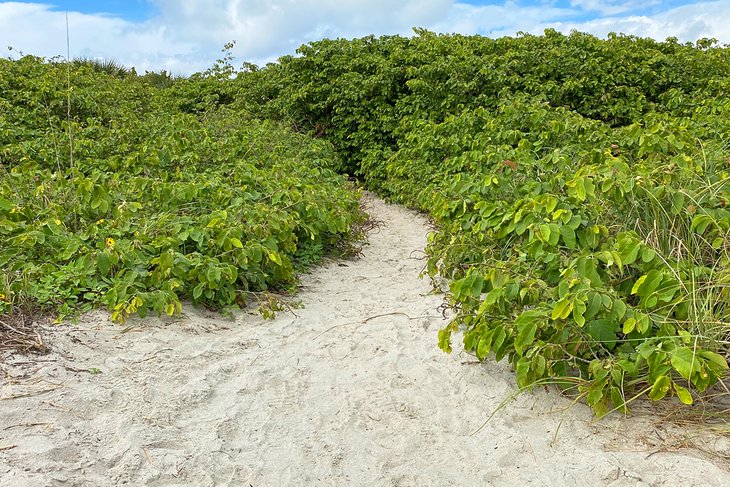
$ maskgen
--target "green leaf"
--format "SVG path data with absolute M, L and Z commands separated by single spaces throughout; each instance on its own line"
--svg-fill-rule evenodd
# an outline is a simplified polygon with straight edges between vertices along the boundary
M 527 348 L 533 343 L 537 328 L 537 323 L 535 319 L 528 320 L 523 320 L 518 323 L 516 321 L 518 333 L 514 341 L 514 348 L 518 355 L 522 356 Z
M 452 351 L 451 342 L 452 328 L 449 324 L 448 326 L 438 331 L 438 347 L 443 351 L 447 353 L 451 353 Z
M 574 249 L 576 245 L 576 237 L 575 230 L 570 227 L 566 225 L 560 226 L 560 234 L 566 247 L 570 249 Z
M 243 244 L 240 239 L 236 238 L 231 238 L 230 241 L 233 247 L 238 248 L 243 248 Z
M 516 375 L 516 382 L 518 387 L 523 388 L 528 387 L 531 382 L 529 378 L 531 374 L 530 373 L 531 360 L 527 357 L 521 357 L 517 362 L 515 369 Z
M 477 344 L 481 337 L 475 330 L 467 331 L 463 336 L 463 346 L 466 351 L 471 351 L 476 348 Z
M 672 279 L 673 282 L 665 280 L 657 291 L 657 296 L 658 300 L 666 303 L 670 302 L 680 287 L 678 283 Z
M 173 265 L 174 257 L 172 251 L 167 251 L 169 252 L 164 252 L 160 255 L 159 260 L 160 266 L 164 269 L 168 269 L 172 267 Z
M 561 236 L 561 232 L 560 228 L 557 224 L 551 223 L 548 226 L 550 230 L 550 234 L 548 239 L 548 243 L 552 246 L 557 246 L 559 242 Z
M 672 382 L 670 378 L 666 375 L 662 375 L 657 378 L 653 384 L 651 389 L 648 395 L 650 399 L 655 400 L 659 400 L 665 397 L 670 389 Z
M 673 368 L 684 378 L 690 381 L 692 376 L 699 370 L 700 364 L 694 351 L 687 347 L 678 347 L 671 353 L 671 363 Z
M 545 357 L 539 353 L 538 353 L 533 356 L 532 360 L 531 369 L 535 377 L 542 377 L 545 375 L 547 364 Z
M 67 243 L 60 257 L 63 260 L 67 260 L 71 258 L 81 246 L 81 241 L 72 241 Z
M 602 298 L 600 294 L 596 292 L 590 292 L 589 295 L 588 305 L 585 314 L 585 319 L 592 319 L 597 315 L 600 310 L 602 303 Z
M 467 278 L 458 280 L 454 280 L 450 282 L 449 287 L 451 292 L 457 300 L 463 298 L 462 293 L 462 289 Z
M 206 276 L 208 283 L 210 287 L 220 282 L 221 278 L 221 273 L 220 269 L 216 267 L 210 266 L 206 272 Z
M 554 211 L 557 205 L 558 201 L 558 199 L 553 196 L 548 195 L 544 195 L 542 198 L 541 202 L 546 206 L 544 206 L 546 213 L 550 213 Z
M 470 295 L 474 298 L 479 298 L 482 292 L 484 284 L 484 278 L 480 275 L 475 275 L 473 279 L 471 284 Z
M 613 300 L 612 314 L 615 319 L 619 321 L 622 320 L 626 312 L 627 307 L 623 300 L 619 298 Z
M 585 178 L 581 177 L 575 179 L 574 182 L 575 184 L 572 193 L 572 195 L 581 201 L 585 201 L 586 197 Z
M 646 278 L 637 290 L 637 294 L 641 297 L 646 297 L 652 294 L 659 286 L 664 276 L 660 271 L 656 270 L 651 270 L 646 276 Z
M 105 251 L 97 253 L 97 265 L 101 274 L 104 276 L 108 275 L 112 267 L 110 255 Z
M 582 327 L 585 325 L 586 319 L 584 315 L 586 311 L 587 307 L 585 302 L 577 298 L 574 302 L 573 314 L 573 318 L 578 326 Z
M 625 265 L 629 265 L 636 261 L 641 246 L 639 241 L 634 237 L 628 234 L 622 234 L 617 237 L 617 249 L 622 261 Z
M 683 194 L 679 193 L 674 193 L 672 196 L 672 208 L 675 215 L 680 213 L 684 206 L 685 202 L 685 198 Z
M 630 375 L 636 375 L 638 367 L 636 363 L 632 361 L 625 359 L 621 359 L 616 362 L 619 367 L 625 372 Z
M 586 396 L 586 399 L 589 405 L 593 406 L 603 399 L 605 391 L 606 380 L 598 380 L 591 385 Z
M 720 370 L 728 370 L 728 363 L 724 357 L 714 352 L 703 350 L 697 352 L 697 355 L 708 361 L 713 364 L 713 368 Z
M 503 346 L 507 337 L 506 332 L 503 326 L 499 325 L 500 326 L 495 327 L 493 333 L 493 344 L 492 348 L 497 356 L 498 358 L 502 351 Z
M 640 334 L 645 335 L 649 330 L 651 326 L 651 322 L 649 316 L 645 314 L 641 313 L 636 313 L 637 324 L 636 327 Z
M 567 224 L 567 226 L 575 231 L 580 227 L 583 221 L 581 217 L 578 215 L 574 215 Z
M 535 234 L 539 240 L 545 243 L 548 243 L 551 235 L 551 230 L 548 224 L 540 224 L 536 229 Z
M 628 413 L 628 408 L 624 397 L 622 391 L 618 387 L 612 386 L 611 389 L 611 400 L 615 408 L 619 411 L 624 414 Z
M 477 357 L 481 360 L 485 358 L 489 353 L 491 349 L 491 336 L 489 337 L 483 337 L 479 340 L 476 351 Z
M 691 228 L 694 231 L 699 234 L 703 234 L 707 228 L 713 221 L 711 217 L 705 214 L 701 214 L 695 216 L 692 221 Z
M 610 251 L 611 254 L 615 263 L 619 270 L 622 275 L 623 275 L 623 269 L 624 265 L 621 256 L 618 252 L 614 251 Z
M 497 299 L 501 296 L 502 292 L 502 288 L 494 288 L 487 294 L 483 303 L 485 307 L 491 306 L 496 303 Z
M 499 288 L 503 287 L 505 283 L 507 278 L 504 273 L 498 269 L 492 269 L 490 276 L 490 280 L 493 288 Z
M 614 321 L 606 319 L 601 320 L 595 320 L 589 323 L 585 328 L 587 332 L 596 342 L 601 343 L 611 351 L 615 346 L 617 341 L 616 329 L 617 325 Z
M 641 258 L 644 263 L 648 263 L 652 261 L 655 257 L 656 256 L 656 252 L 652 249 L 647 247 L 644 247 L 641 252 Z
M 607 267 L 611 267 L 614 263 L 614 259 L 612 253 L 608 251 L 604 251 L 596 254 L 596 258 L 605 263 Z

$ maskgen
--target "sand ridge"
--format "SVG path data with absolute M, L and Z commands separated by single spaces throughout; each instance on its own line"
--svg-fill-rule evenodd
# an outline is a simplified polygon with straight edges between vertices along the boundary
M 28 369 L 28 365 L 5 366 L 0 391 L 0 486 L 9 486 L 378 486 L 717 486 L 730 485 L 727 467 L 693 451 L 666 452 L 652 442 L 648 419 L 612 417 L 596 423 L 585 405 L 574 406 L 554 392 L 539 390 L 518 396 L 477 433 L 487 416 L 514 392 L 514 377 L 505 364 L 474 364 L 474 358 L 458 350 L 448 356 L 436 348 L 436 333 L 446 322 L 437 309 L 443 301 L 419 275 L 424 263 L 419 257 L 429 227 L 424 217 L 367 195 L 370 214 L 385 224 L 371 234 L 359 260 L 332 262 L 303 277 L 299 297 L 304 307 L 266 321 L 254 313 L 241 313 L 232 320 L 188 306 L 182 319 L 133 319 L 134 330 L 124 333 L 100 312 L 85 316 L 79 324 L 54 331 L 51 342 L 54 352 Z

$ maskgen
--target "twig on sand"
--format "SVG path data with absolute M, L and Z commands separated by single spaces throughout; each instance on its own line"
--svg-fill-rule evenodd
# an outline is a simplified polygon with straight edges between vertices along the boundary
M 150 463 L 149 464 L 154 466 L 154 464 L 151 459 L 145 447 L 142 448 L 145 458 L 146 456 L 146 460 Z
M 428 258 L 428 254 L 425 251 L 418 249 L 417 250 L 413 250 L 409 255 L 409 259 L 418 260 L 426 260 L 424 259 Z M 413 255 L 416 254 L 421 254 L 421 256 L 417 257 Z
M 0 401 L 4 400 L 8 400 L 21 398 L 34 396 L 39 395 L 59 389 L 61 385 L 55 387 L 42 390 L 19 394 L 4 397 L 0 397 Z
M 6 445 L 8 446 L 4 446 L 0 447 L 0 451 L 4 451 L 12 449 L 17 447 L 17 445 Z
M 131 363 L 139 364 L 150 360 L 155 359 L 158 354 L 167 351 L 174 351 L 173 348 L 167 347 L 166 348 L 162 348 L 154 351 L 147 355 L 146 357 L 139 360 L 133 361 L 128 361 Z
M 316 339 L 334 329 L 342 327 L 360 324 L 364 324 L 370 321 L 381 317 L 398 315 L 405 316 L 407 319 L 412 320 L 427 318 L 431 318 L 434 316 L 426 315 L 412 317 L 405 313 L 401 312 L 390 312 L 372 316 L 360 321 L 351 322 L 335 325 L 323 331 L 313 338 Z
M 72 412 L 72 409 L 62 406 L 59 405 L 50 401 L 42 401 L 41 404 L 46 404 L 50 406 L 61 410 L 67 412 Z
M 43 422 L 45 423 L 25 423 L 12 425 L 4 427 L 3 430 L 8 430 L 13 428 L 22 427 L 46 426 L 53 426 L 53 423 Z
M 86 369 L 80 368 L 76 368 L 65 364 L 61 365 L 67 370 L 71 372 L 78 373 L 88 373 L 94 375 L 96 374 L 98 369 L 90 368 Z

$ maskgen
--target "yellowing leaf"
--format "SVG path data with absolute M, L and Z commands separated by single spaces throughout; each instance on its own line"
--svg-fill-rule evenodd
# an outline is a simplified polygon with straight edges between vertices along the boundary
M 586 304 L 582 301 L 578 300 L 574 302 L 574 307 L 572 311 L 574 320 L 578 326 L 583 327 L 586 321 L 584 314 L 586 310 Z
M 284 265 L 278 253 L 274 252 L 267 252 L 267 255 L 270 260 L 280 266 Z
M 673 386 L 679 400 L 683 403 L 687 405 L 693 404 L 693 398 L 690 392 L 685 388 L 680 386 L 674 381 Z
M 572 302 L 566 297 L 557 302 L 554 306 L 551 316 L 552 320 L 562 319 L 566 318 L 571 312 L 573 308 Z
M 665 375 L 657 377 L 648 395 L 650 399 L 655 400 L 659 400 L 666 396 L 671 386 L 671 381 L 669 377 Z
M 625 335 L 627 335 L 634 331 L 636 327 L 636 320 L 632 317 L 633 318 L 628 318 L 623 324 L 623 330 L 622 330 Z
M 637 294 L 638 291 L 642 284 L 646 281 L 647 277 L 647 275 L 642 275 L 634 284 L 631 291 L 631 294 Z

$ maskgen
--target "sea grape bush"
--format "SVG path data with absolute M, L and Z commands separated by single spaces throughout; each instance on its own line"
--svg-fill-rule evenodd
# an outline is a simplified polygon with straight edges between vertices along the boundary
M 519 113 L 532 115 L 515 148 L 506 143 L 513 131 L 495 129 L 489 142 L 467 135 L 462 145 L 430 168 L 443 176 L 413 195 L 416 205 L 430 209 L 442 229 L 430 242 L 429 274 L 442 273 L 451 279 L 451 302 L 458 309 L 457 319 L 440 333 L 440 347 L 451 350 L 451 334 L 460 324 L 465 328 L 464 345 L 481 359 L 493 352 L 498 359 L 507 356 L 516 370 L 518 385 L 525 387 L 536 381 L 576 373 L 591 380 L 582 386 L 587 399 L 599 414 L 624 406 L 635 390 L 625 384 L 651 385 L 647 392 L 656 400 L 673 391 L 685 402 L 692 402 L 690 390 L 702 392 L 726 372 L 723 323 L 727 323 L 728 241 L 730 215 L 721 202 L 730 195 L 727 161 L 715 156 L 703 161 L 683 155 L 678 148 L 694 142 L 678 135 L 679 127 L 669 125 L 658 138 L 666 143 L 671 134 L 677 137 L 658 158 L 655 150 L 642 155 L 642 130 L 635 126 L 620 130 L 602 129 L 595 123 L 535 103 L 513 99 L 500 106 L 496 114 L 479 109 L 426 129 L 437 147 L 444 134 L 465 133 L 463 124 L 499 127 L 518 125 L 509 119 Z M 402 175 L 410 173 L 411 152 L 404 147 L 389 165 L 395 187 L 413 187 Z M 478 169 L 449 175 L 449 166 Z M 719 336 L 711 329 L 720 324 Z
M 491 39 L 475 36 L 437 35 L 419 30 L 414 38 L 390 37 L 318 41 L 299 48 L 299 57 L 285 57 L 263 69 L 238 75 L 239 94 L 233 105 L 243 109 L 262 102 L 267 115 L 289 121 L 294 127 L 332 141 L 344 162 L 340 169 L 360 176 L 366 184 L 390 198 L 430 213 L 439 228 L 429 239 L 427 274 L 450 280 L 448 299 L 457 317 L 439 333 L 439 347 L 450 352 L 454 331 L 463 330 L 463 346 L 480 358 L 507 359 L 514 368 L 519 387 L 551 381 L 575 387 L 600 416 L 612 410 L 626 410 L 632 398 L 645 394 L 656 400 L 674 395 L 687 405 L 726 375 L 730 329 L 730 209 L 730 124 L 730 51 L 707 39 L 681 45 L 675 38 L 662 42 L 612 34 L 605 41 L 580 32 L 565 36 L 549 29 L 544 35 Z
M 252 120 L 218 106 L 200 113 L 185 113 L 174 102 L 174 92 L 155 88 L 142 77 L 113 78 L 82 63 L 71 67 L 71 117 L 67 117 L 66 64 L 26 56 L 18 61 L 0 60 L 0 291 L 0 313 L 24 302 L 54 310 L 63 316 L 102 304 L 111 310 L 113 320 L 122 321 L 131 314 L 180 313 L 182 298 L 217 308 L 244 304 L 251 292 L 285 288 L 293 284 L 300 254 L 306 255 L 309 263 L 347 238 L 360 216 L 356 194 L 332 169 L 336 158 L 329 144 L 296 134 L 277 123 Z
M 417 29 L 414 37 L 387 36 L 317 41 L 262 68 L 249 64 L 236 71 L 228 54 L 210 70 L 187 78 L 158 80 L 154 76 L 108 75 L 88 63 L 75 63 L 66 84 L 66 64 L 29 57 L 0 63 L 0 233 L 0 313 L 22 299 L 68 312 L 104 303 L 120 321 L 131 313 L 178 312 L 182 297 L 217 307 L 240 302 L 247 292 L 288 285 L 297 269 L 347 237 L 359 217 L 356 195 L 335 171 L 355 176 L 383 196 L 429 213 L 438 227 L 429 237 L 425 274 L 449 280 L 448 302 L 456 316 L 439 334 L 438 346 L 450 352 L 457 329 L 466 349 L 480 358 L 508 359 L 520 387 L 553 382 L 572 389 L 602 415 L 612 410 L 626 411 L 634 397 L 675 397 L 689 405 L 728 375 L 730 288 L 730 50 L 709 39 L 683 44 L 672 38 L 663 42 L 613 34 L 604 40 L 583 33 L 531 35 L 491 39 L 478 36 L 440 35 Z

